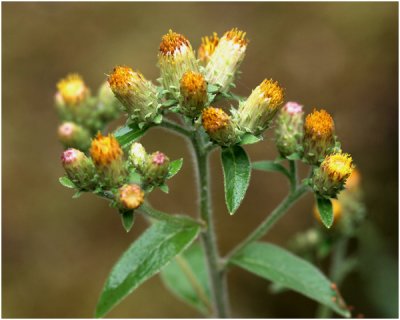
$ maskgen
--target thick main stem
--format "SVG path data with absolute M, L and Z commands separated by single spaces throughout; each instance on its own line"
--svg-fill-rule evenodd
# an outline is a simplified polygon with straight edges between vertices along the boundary
M 201 136 L 198 133 L 192 140 L 195 151 L 197 166 L 198 183 L 200 206 L 200 214 L 202 219 L 206 223 L 206 227 L 201 236 L 206 258 L 210 284 L 214 314 L 213 316 L 221 318 L 225 318 L 229 316 L 228 297 L 226 279 L 226 274 L 221 266 L 220 259 L 218 252 L 210 202 L 209 187 L 208 181 L 209 177 L 208 166 L 208 153 L 205 147 Z

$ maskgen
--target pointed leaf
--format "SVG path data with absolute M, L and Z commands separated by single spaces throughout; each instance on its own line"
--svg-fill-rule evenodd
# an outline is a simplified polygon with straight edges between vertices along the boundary
M 168 185 L 164 184 L 163 184 L 159 186 L 160 190 L 163 191 L 163 192 L 168 194 L 169 193 L 169 189 Z
M 183 158 L 175 160 L 171 162 L 170 161 L 168 174 L 167 176 L 167 179 L 169 179 L 173 177 L 175 175 L 181 170 L 183 163 Z
M 272 161 L 264 160 L 266 161 L 261 161 L 253 162 L 252 164 L 252 168 L 256 170 L 266 171 L 273 172 L 279 172 L 283 174 L 288 178 L 291 179 L 290 174 L 286 168 L 282 165 L 276 162 L 277 161 Z
M 128 232 L 129 232 L 134 224 L 135 216 L 133 211 L 124 211 L 126 212 L 122 212 L 121 215 L 122 224 L 127 233 Z
M 225 198 L 227 207 L 231 215 L 235 213 L 244 197 L 248 187 L 249 186 L 251 170 L 249 159 L 244 149 L 239 146 L 233 146 L 235 147 L 228 148 L 222 151 L 221 156 L 224 176 Z
M 286 287 L 306 296 L 329 307 L 342 316 L 349 317 L 350 314 L 343 300 L 335 287 L 318 269 L 308 262 L 296 256 L 284 249 L 274 245 L 265 243 L 257 242 L 247 246 L 237 254 L 230 259 L 231 263 L 259 276 Z
M 161 271 L 161 276 L 164 283 L 168 289 L 176 295 L 176 296 L 195 308 L 205 315 L 209 314 L 210 308 L 210 292 L 207 273 L 206 262 L 203 250 L 199 244 L 195 243 L 187 250 L 182 254 L 177 257 Z
M 240 145 L 253 144 L 258 142 L 262 140 L 261 138 L 251 134 L 247 133 L 241 138 Z
M 323 198 L 318 196 L 316 196 L 317 202 L 317 207 L 322 221 L 326 228 L 330 228 L 333 224 L 334 219 L 333 212 L 332 204 L 330 199 Z
M 66 176 L 64 176 L 59 178 L 59 182 L 65 187 L 70 188 L 76 188 L 75 184 Z
M 139 125 L 133 124 L 129 124 L 131 125 L 121 127 L 117 129 L 114 133 L 115 138 L 116 138 L 121 146 L 124 147 L 130 144 L 135 141 L 141 137 L 145 134 L 149 127 L 146 127 L 140 128 Z
M 164 221 L 158 221 L 148 229 L 131 245 L 114 266 L 104 287 L 96 309 L 96 317 L 102 317 L 106 314 L 124 298 L 131 293 L 141 284 L 152 276 L 159 272 L 168 262 L 190 245 L 197 236 L 200 230 L 200 226 L 169 223 Z

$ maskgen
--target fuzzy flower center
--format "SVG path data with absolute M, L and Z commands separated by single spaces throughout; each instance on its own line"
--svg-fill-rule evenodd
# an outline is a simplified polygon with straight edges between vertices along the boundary
M 106 136 L 102 136 L 101 133 L 98 133 L 95 139 L 93 139 L 90 150 L 91 157 L 96 165 L 105 166 L 110 165 L 113 161 L 121 159 L 123 153 L 121 148 L 118 142 L 114 136 L 110 135 Z
M 156 151 L 152 156 L 152 160 L 153 164 L 159 165 L 163 165 L 165 163 L 166 157 L 162 152 Z
M 230 120 L 230 116 L 228 115 L 221 109 L 219 108 L 209 107 L 205 109 L 204 109 L 202 113 L 202 122 L 203 126 L 207 132 L 215 132 L 226 127 L 228 124 Z
M 189 95 L 193 95 L 199 92 L 203 92 L 206 93 L 206 83 L 203 76 L 199 73 L 191 72 L 193 71 L 187 71 L 182 77 L 180 84 L 183 91 L 185 93 Z
M 318 111 L 314 109 L 314 111 L 306 117 L 304 127 L 306 133 L 315 136 L 328 137 L 332 135 L 334 130 L 334 122 L 332 118 L 329 113 L 322 109 Z
M 108 82 L 112 90 L 113 91 L 119 94 L 124 95 L 128 94 L 132 85 L 136 81 L 142 81 L 144 80 L 143 76 L 139 73 L 133 71 L 130 67 L 124 66 L 118 66 L 113 69 L 112 74 L 108 76 Z
M 60 94 L 64 102 L 71 105 L 75 105 L 82 101 L 87 95 L 88 90 L 84 82 L 81 77 L 77 74 L 70 74 L 65 78 L 60 80 L 57 84 L 58 93 Z
M 122 186 L 119 190 L 119 199 L 120 201 L 126 208 L 131 209 L 135 209 L 137 208 L 143 203 L 144 199 L 144 193 L 141 188 L 137 185 L 133 184 L 129 184 L 131 185 L 126 185 Z
M 354 169 L 352 157 L 348 154 L 342 153 L 337 153 L 329 155 L 325 158 L 321 165 L 322 169 L 330 176 L 335 176 L 339 178 L 339 180 L 346 179 L 348 178 Z
M 162 37 L 162 41 L 161 41 L 159 50 L 161 54 L 166 55 L 172 55 L 180 51 L 184 51 L 186 47 L 189 47 L 190 45 L 189 41 L 182 35 L 174 32 L 171 29 L 167 34 Z

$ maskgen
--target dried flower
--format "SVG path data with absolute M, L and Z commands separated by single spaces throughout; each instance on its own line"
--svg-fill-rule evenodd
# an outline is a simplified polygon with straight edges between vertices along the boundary
M 137 123 L 150 123 L 154 121 L 158 113 L 160 105 L 157 99 L 157 88 L 149 81 L 144 78 L 143 75 L 138 72 L 134 72 L 131 68 L 124 66 L 116 66 L 110 76 L 109 74 L 108 81 L 110 86 L 116 97 L 122 104 L 132 120 Z
M 207 91 L 207 85 L 203 76 L 199 73 L 189 71 L 184 74 L 180 82 L 180 87 L 181 99 L 180 103 L 182 112 L 187 116 L 193 118 L 198 117 L 208 100 Z
M 244 58 L 248 42 L 246 38 L 246 33 L 235 28 L 225 33 L 223 37 L 219 41 L 214 51 L 210 57 L 205 70 L 205 78 L 209 84 L 220 86 L 220 91 L 223 92 L 227 91 L 233 83 L 236 74 Z
M 240 103 L 239 108 L 235 116 L 237 120 L 239 128 L 244 131 L 256 135 L 261 134 L 264 130 L 268 128 L 273 118 L 283 104 L 284 96 L 283 90 L 276 81 L 265 79 L 261 84 L 254 89 L 246 101 Z
M 237 142 L 238 138 L 236 134 L 235 126 L 230 116 L 221 109 L 212 107 L 208 107 L 202 111 L 202 124 L 205 130 L 213 141 L 222 146 L 228 146 L 233 144 Z
M 179 99 L 180 80 L 185 72 L 190 71 L 198 72 L 198 65 L 190 42 L 182 35 L 169 30 L 169 33 L 163 36 L 160 45 L 158 57 L 158 65 L 160 69 L 161 77 L 161 82 L 164 88 L 170 92 L 175 99 Z
M 315 110 L 306 117 L 304 127 L 304 137 L 303 141 L 304 153 L 304 159 L 310 164 L 318 165 L 325 157 L 325 156 L 332 152 L 335 145 L 334 128 L 334 122 L 329 113 L 322 109 L 319 111 Z
M 213 32 L 213 35 L 209 37 L 209 36 L 202 37 L 201 42 L 201 44 L 198 50 L 198 58 L 203 64 L 207 64 L 215 50 L 219 42 L 219 38 L 216 32 Z

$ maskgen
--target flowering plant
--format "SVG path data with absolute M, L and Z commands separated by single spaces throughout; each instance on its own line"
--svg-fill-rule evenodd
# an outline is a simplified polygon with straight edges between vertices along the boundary
M 248 43 L 246 33 L 233 28 L 219 39 L 217 34 L 204 38 L 196 56 L 189 40 L 181 34 L 170 31 L 162 37 L 158 55 L 158 64 L 160 71 L 159 86 L 155 85 L 140 73 L 126 66 L 116 66 L 96 96 L 92 95 L 79 75 L 70 75 L 59 82 L 55 102 L 62 122 L 58 131 L 59 138 L 65 149 L 61 158 L 66 175 L 59 179 L 62 185 L 76 190 L 75 198 L 83 192 L 90 192 L 109 201 L 119 214 L 125 231 L 131 231 L 137 216 L 141 215 L 149 221 L 149 227 L 127 250 L 115 265 L 105 284 L 96 309 L 96 317 L 102 317 L 142 283 L 159 272 L 167 287 L 180 298 L 208 316 L 227 317 L 230 313 L 227 290 L 226 275 L 230 268 L 239 267 L 271 281 L 275 284 L 299 292 L 340 315 L 348 317 L 350 313 L 336 286 L 320 271 L 310 263 L 282 248 L 260 240 L 299 198 L 309 192 L 315 192 L 317 217 L 326 228 L 330 228 L 338 218 L 335 202 L 354 169 L 352 157 L 342 152 L 332 117 L 324 110 L 315 110 L 304 119 L 303 106 L 295 102 L 284 103 L 284 91 L 277 81 L 265 79 L 245 98 L 232 93 Z M 244 240 L 223 257 L 219 254 L 211 210 L 208 180 L 209 170 L 208 161 L 209 153 L 220 150 L 224 177 L 226 207 L 233 216 L 243 200 L 250 182 L 251 170 L 274 171 L 283 174 L 289 181 L 289 194 L 273 212 Z M 168 194 L 168 182 L 182 167 L 183 159 L 172 160 L 160 151 L 150 153 L 137 141 L 154 126 L 162 127 L 181 135 L 190 142 L 196 166 L 198 184 L 199 214 L 197 219 L 182 215 L 172 215 L 153 208 L 146 198 L 157 187 Z M 275 119 L 275 143 L 280 155 L 277 159 L 251 163 L 243 146 L 259 142 Z M 127 115 L 126 125 L 108 134 L 104 132 L 107 125 L 122 113 Z M 310 175 L 301 181 L 296 170 L 299 160 L 310 166 Z M 238 105 L 228 111 L 219 106 L 226 100 Z M 180 121 L 173 121 L 168 116 L 173 113 Z

